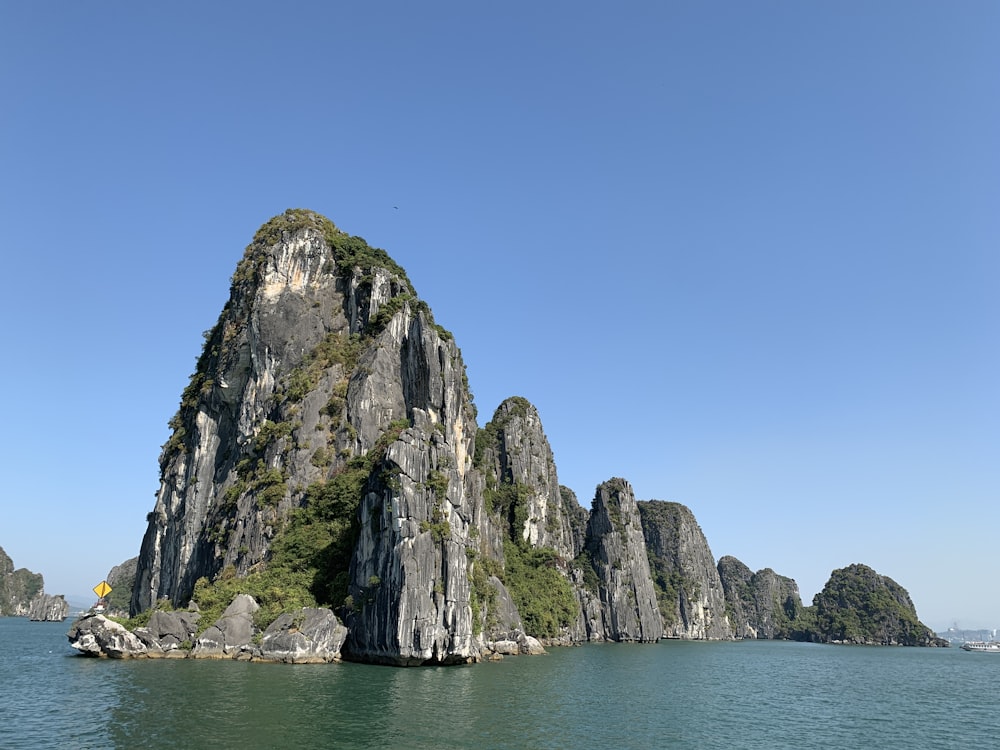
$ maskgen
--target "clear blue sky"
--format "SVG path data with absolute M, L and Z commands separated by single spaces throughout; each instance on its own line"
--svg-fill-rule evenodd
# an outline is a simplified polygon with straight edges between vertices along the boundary
M 677 500 L 693 509 L 717 558 L 727 554 L 797 579 L 807 604 L 835 568 L 862 561 L 903 584 L 930 626 L 1000 627 L 996 540 L 1000 522 L 1000 44 L 1000 3 L 989 1 L 733 2 L 281 3 L 5 3 L 0 16 L 0 219 L 4 267 L 0 543 L 18 565 L 44 574 L 48 592 L 87 597 L 112 566 L 137 553 L 158 484 L 158 453 L 203 341 L 227 298 L 229 278 L 258 225 L 289 207 L 312 208 L 393 255 L 462 349 L 483 425 L 506 396 L 522 395 L 538 406 L 563 482 L 589 507 L 596 485 L 616 475 L 630 480 L 639 499 Z

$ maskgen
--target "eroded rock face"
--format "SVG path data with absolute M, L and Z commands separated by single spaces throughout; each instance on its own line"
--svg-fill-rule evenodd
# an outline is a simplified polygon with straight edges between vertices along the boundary
M 123 626 L 100 615 L 87 615 L 75 621 L 67 634 L 71 646 L 87 656 L 121 658 L 146 657 L 148 648 L 138 637 Z
M 306 663 L 328 663 L 340 660 L 342 647 L 346 639 L 347 630 L 330 609 L 322 608 L 304 608 L 298 612 L 283 614 L 268 626 L 264 632 L 260 648 L 260 658 L 264 660 L 295 664 Z
M 187 656 L 193 643 L 201 615 L 195 611 L 167 611 L 157 610 L 152 613 L 146 626 L 138 628 L 133 632 L 146 646 L 148 655 L 152 657 L 161 656 Z
M 479 552 L 485 563 L 502 569 L 512 592 L 511 602 L 498 598 L 502 605 L 489 608 L 484 625 L 486 637 L 497 642 L 507 640 L 523 628 L 535 629 L 534 634 L 549 643 L 570 643 L 586 637 L 573 606 L 572 563 L 584 546 L 587 512 L 578 505 L 572 492 L 559 485 L 554 458 L 536 408 L 523 397 L 510 397 L 503 402 L 477 437 L 475 466 L 483 476 L 484 517 L 476 522 L 483 534 Z M 538 604 L 545 598 L 553 606 L 546 614 Z M 518 579 L 526 577 L 533 581 L 529 586 Z
M 718 563 L 718 570 L 729 610 L 734 636 L 741 639 L 785 639 L 793 636 L 794 621 L 803 609 L 797 584 L 793 579 L 779 575 L 768 567 L 754 573 L 744 564 L 733 556 L 723 556 Z
M 515 488 L 517 503 L 507 503 L 500 509 L 513 537 L 533 548 L 549 548 L 565 559 L 572 559 L 580 550 L 575 544 L 573 519 L 567 511 L 552 452 L 536 408 L 523 397 L 511 397 L 502 402 L 484 429 L 479 467 L 486 474 L 487 490 L 504 485 Z
M 232 602 L 217 621 L 200 635 L 195 642 L 191 654 L 192 658 L 234 658 L 244 655 L 248 658 L 252 657 L 252 642 L 256 631 L 253 617 L 259 608 L 259 604 L 250 595 L 240 594 Z
M 650 571 L 638 508 L 631 486 L 625 480 L 616 478 L 605 482 L 597 488 L 588 526 L 588 543 L 594 567 L 599 581 L 600 617 L 604 637 L 611 640 L 649 642 L 657 641 L 664 635 Z
M 305 488 L 342 470 L 348 460 L 369 450 L 391 421 L 408 418 L 413 399 L 425 394 L 432 377 L 404 377 L 397 352 L 380 348 L 389 341 L 372 333 L 384 321 L 375 317 L 392 299 L 416 302 L 406 278 L 385 267 L 354 267 L 354 259 L 364 242 L 346 236 L 325 219 L 307 211 L 291 211 L 265 224 L 251 243 L 233 278 L 230 299 L 209 335 L 196 372 L 171 423 L 174 431 L 161 456 L 161 484 L 139 555 L 130 611 L 137 613 L 168 597 L 177 607 L 187 602 L 199 577 L 213 578 L 229 565 L 241 576 L 266 559 L 277 526 L 303 501 Z M 391 317 L 396 330 L 415 316 L 408 306 L 401 322 Z
M 666 637 L 688 639 L 732 639 L 732 632 L 726 614 L 724 590 L 708 542 L 690 510 L 681 504 L 661 501 L 638 502 L 642 526 Z
M 450 335 L 434 323 L 428 308 L 417 299 L 404 273 L 389 259 L 311 212 L 291 211 L 262 227 L 234 275 L 231 297 L 208 341 L 161 458 L 161 487 L 139 557 L 131 611 L 139 612 L 165 596 L 177 605 L 188 600 L 199 577 L 213 578 L 230 565 L 238 577 L 267 562 L 272 539 L 292 511 L 309 502 L 309 489 L 338 477 L 352 459 L 379 448 L 356 515 L 341 520 L 359 525 L 344 604 L 354 634 L 348 645 L 353 658 L 394 663 L 449 663 L 477 659 L 482 645 L 473 628 L 469 577 L 471 556 L 490 532 L 482 507 L 482 478 L 471 466 L 477 428 L 461 355 Z M 227 650 L 211 628 L 197 652 Z M 384 437 L 401 422 L 409 427 L 387 442 Z
M 481 648 L 473 628 L 468 550 L 478 550 L 480 537 L 473 520 L 482 515 L 477 478 L 472 477 L 472 457 L 476 428 L 462 380 L 464 371 L 457 348 L 421 316 L 403 313 L 394 318 L 383 333 L 379 352 L 392 352 L 404 362 L 405 377 L 399 382 L 401 415 L 408 415 L 412 425 L 389 445 L 365 492 L 359 510 L 360 532 L 350 570 L 351 609 L 345 617 L 351 634 L 345 649 L 350 658 L 396 664 L 457 663 L 479 659 Z M 373 386 L 366 390 L 374 398 L 386 389 Z
M 62 621 L 69 615 L 69 605 L 62 595 L 50 595 L 42 593 L 36 596 L 30 603 L 27 615 L 31 621 Z

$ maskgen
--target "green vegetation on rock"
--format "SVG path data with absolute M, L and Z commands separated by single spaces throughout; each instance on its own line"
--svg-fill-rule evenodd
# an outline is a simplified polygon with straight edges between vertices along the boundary
M 814 599 L 815 635 L 819 641 L 887 645 L 926 645 L 936 638 L 929 628 L 919 622 L 910 597 L 899 584 L 864 565 L 856 564 L 834 571 L 824 588 Z
M 360 529 L 357 513 L 364 486 L 389 446 L 409 424 L 402 420 L 390 425 L 370 451 L 349 461 L 345 467 L 328 480 L 314 483 L 306 489 L 304 506 L 291 512 L 272 539 L 269 560 L 243 577 L 238 576 L 234 567 L 228 567 L 212 581 L 202 577 L 196 584 L 193 598 L 202 612 L 202 623 L 205 628 L 215 621 L 237 594 L 249 594 L 256 599 L 261 608 L 254 617 L 258 627 L 264 627 L 282 613 L 305 607 L 325 606 L 338 607 L 343 604 L 347 594 L 350 560 Z
M 503 581 L 518 608 L 526 633 L 535 637 L 550 638 L 558 637 L 564 628 L 570 627 L 575 621 L 579 611 L 578 604 L 569 581 L 560 568 L 566 565 L 554 550 L 546 548 L 530 548 L 522 546 L 509 539 L 504 543 L 505 566 Z
M 31 600 L 43 590 L 44 582 L 41 574 L 31 572 L 25 568 L 15 569 L 12 559 L 0 547 L 0 616 L 14 614 L 15 605 L 26 607 Z

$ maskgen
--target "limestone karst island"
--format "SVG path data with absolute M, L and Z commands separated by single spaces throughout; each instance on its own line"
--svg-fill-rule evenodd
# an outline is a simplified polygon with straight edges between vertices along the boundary
M 637 500 L 627 480 L 612 477 L 595 489 L 589 511 L 561 484 L 538 411 L 523 397 L 508 398 L 479 426 L 459 346 L 391 257 L 310 210 L 289 210 L 260 227 L 232 276 L 230 298 L 210 331 L 160 456 L 160 487 L 137 558 L 110 573 L 109 615 L 88 613 L 73 623 L 68 638 L 82 653 L 118 657 L 204 657 L 297 662 L 349 660 L 397 665 L 456 664 L 592 641 L 761 638 L 872 644 L 941 645 L 918 619 L 908 595 L 898 584 L 861 564 L 834 571 L 824 591 L 804 608 L 795 582 L 768 569 L 753 572 L 732 556 L 716 562 L 694 516 L 683 504 Z

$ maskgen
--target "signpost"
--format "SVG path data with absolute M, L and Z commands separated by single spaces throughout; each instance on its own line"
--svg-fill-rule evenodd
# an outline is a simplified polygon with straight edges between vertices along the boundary
M 112 587 L 108 584 L 106 580 L 102 580 L 99 584 L 94 587 L 93 590 L 98 597 L 98 601 L 91 610 L 93 614 L 104 614 L 107 609 L 107 603 L 105 597 L 112 591 Z
M 102 580 L 98 585 L 93 588 L 93 590 L 100 599 L 104 599 L 112 590 L 111 586 L 107 582 L 106 580 Z

